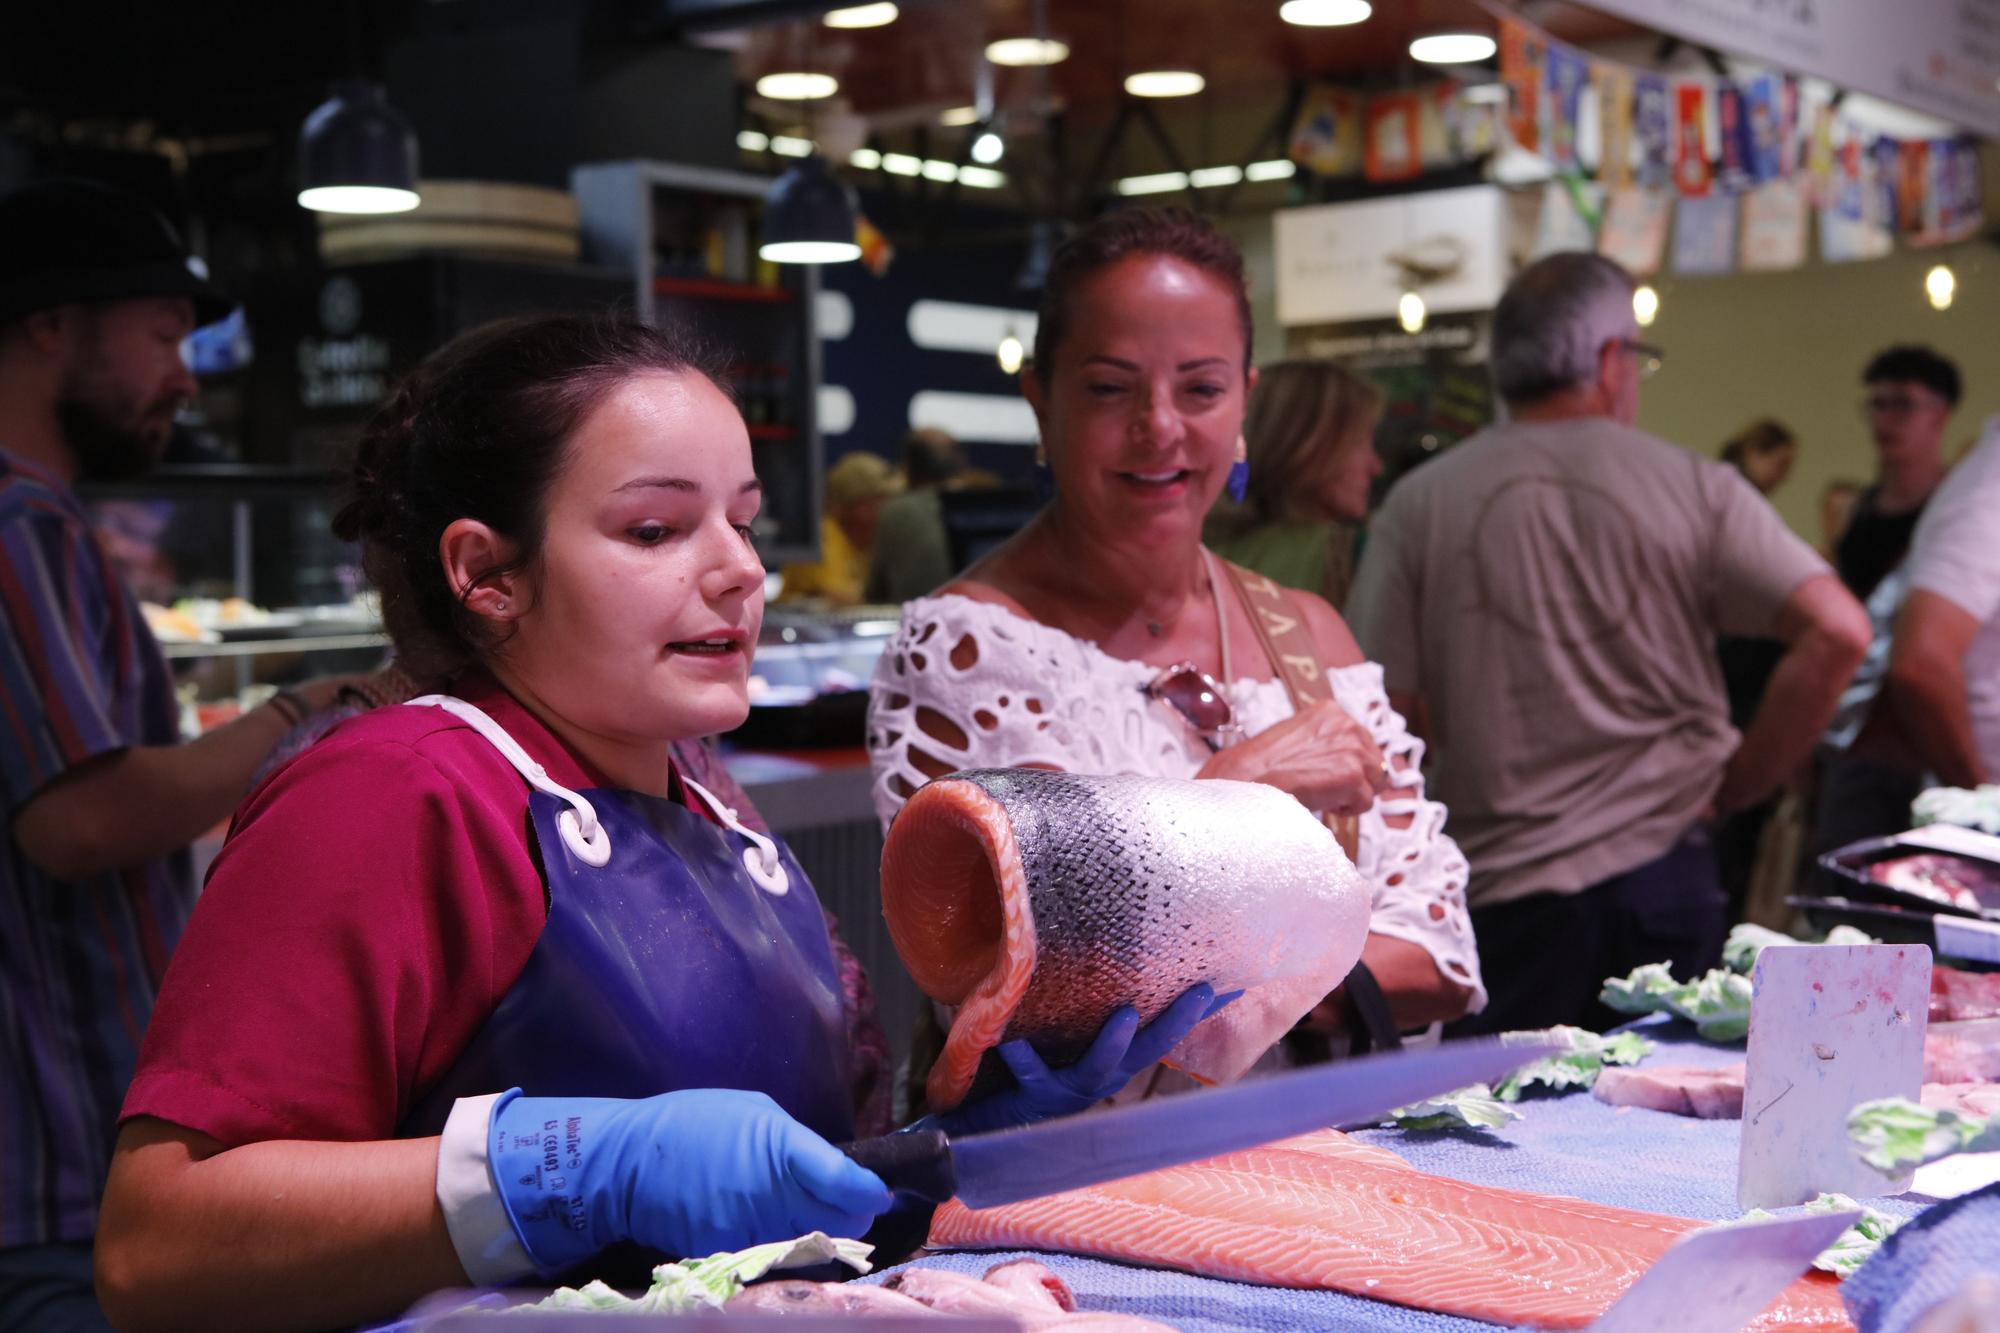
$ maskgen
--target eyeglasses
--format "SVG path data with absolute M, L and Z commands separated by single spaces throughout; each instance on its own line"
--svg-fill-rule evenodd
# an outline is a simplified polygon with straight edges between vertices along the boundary
M 1241 737 L 1241 727 L 1235 718 L 1233 706 L 1218 683 L 1190 661 L 1164 668 L 1143 690 L 1148 697 L 1172 707 L 1211 749 L 1218 751 Z
M 1664 361 L 1664 349 L 1650 344 L 1628 339 L 1614 340 L 1616 346 L 1638 357 L 1638 374 L 1642 382 L 1649 380 L 1662 369 Z
M 1934 400 L 1928 395 L 1903 392 L 1887 392 L 1868 395 L 1859 405 L 1860 414 L 1865 419 L 1875 416 L 1881 416 L 1897 418 L 1907 417 L 1919 409 L 1931 406 Z

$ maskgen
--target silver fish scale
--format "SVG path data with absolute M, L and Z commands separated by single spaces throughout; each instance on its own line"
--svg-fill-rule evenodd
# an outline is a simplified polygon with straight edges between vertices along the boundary
M 1038 953 L 1028 992 L 1013 1016 L 1006 1037 L 1030 1037 L 1048 1057 L 1078 1055 L 1112 1009 L 1130 1003 L 1149 1021 L 1192 985 L 1206 980 L 1226 990 L 1296 970 L 1287 965 L 1315 947 L 1312 928 L 1352 885 L 1354 873 L 1325 828 L 1289 795 L 1263 784 L 992 769 L 950 775 L 977 785 L 1005 809 L 1019 850 L 1035 923 Z

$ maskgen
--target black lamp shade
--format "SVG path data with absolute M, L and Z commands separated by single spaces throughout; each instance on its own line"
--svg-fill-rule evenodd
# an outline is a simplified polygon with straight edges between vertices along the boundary
M 858 258 L 861 250 L 856 241 L 856 203 L 851 189 L 831 173 L 826 161 L 815 152 L 775 180 L 766 197 L 761 255 L 776 262 L 841 262 Z
M 408 121 L 389 105 L 380 87 L 361 81 L 344 81 L 334 86 L 333 96 L 310 113 L 303 126 L 300 139 L 301 203 L 325 211 L 390 212 L 416 207 L 418 148 L 416 136 Z

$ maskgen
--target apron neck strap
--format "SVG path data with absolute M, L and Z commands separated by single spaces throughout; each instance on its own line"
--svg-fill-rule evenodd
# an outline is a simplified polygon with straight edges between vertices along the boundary
M 557 826 L 564 843 L 581 861 L 596 868 L 608 864 L 611 854 L 611 840 L 586 797 L 554 781 L 548 774 L 501 725 L 474 704 L 450 695 L 433 694 L 407 700 L 407 706 L 436 707 L 454 716 L 480 734 L 506 759 L 532 788 L 563 800 L 570 807 L 558 816 Z
M 753 847 L 745 851 L 743 858 L 745 868 L 759 886 L 779 897 L 788 891 L 788 875 L 779 856 L 773 839 L 740 823 L 737 811 L 683 773 L 678 776 L 682 786 L 705 803 L 720 823 L 752 843 Z

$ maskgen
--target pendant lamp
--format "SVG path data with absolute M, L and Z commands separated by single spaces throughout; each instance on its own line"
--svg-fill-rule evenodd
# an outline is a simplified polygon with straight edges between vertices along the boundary
M 862 250 L 856 241 L 856 205 L 851 189 L 832 173 L 825 158 L 815 151 L 780 176 L 767 191 L 760 257 L 778 263 L 836 263 L 859 259 Z
M 358 79 L 335 83 L 332 96 L 306 117 L 300 137 L 301 188 L 298 203 L 315 211 L 352 214 L 400 213 L 417 207 L 418 149 L 416 136 L 408 121 L 389 104 L 380 86 Z

